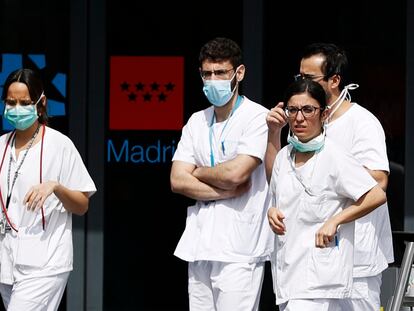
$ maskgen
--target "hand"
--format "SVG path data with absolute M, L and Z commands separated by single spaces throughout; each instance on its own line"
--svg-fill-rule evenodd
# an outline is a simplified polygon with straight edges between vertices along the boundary
M 285 218 L 283 214 L 280 210 L 275 207 L 271 207 L 268 211 L 268 218 L 269 224 L 273 232 L 279 235 L 284 235 L 286 231 L 286 228 L 284 223 L 283 220 Z
M 251 181 L 249 178 L 247 181 L 243 183 L 232 189 L 222 189 L 216 188 L 218 192 L 220 195 L 220 199 L 229 199 L 241 196 L 242 195 L 250 189 L 251 185 Z
M 327 247 L 333 240 L 337 231 L 337 225 L 332 218 L 326 221 L 320 229 L 316 232 L 315 237 L 315 246 L 321 248 Z
M 269 111 L 267 115 L 266 120 L 269 130 L 270 131 L 278 131 L 282 128 L 287 124 L 287 118 L 283 109 L 283 102 L 279 102 L 276 106 Z
M 58 182 L 53 181 L 49 181 L 37 185 L 30 188 L 25 197 L 23 201 L 23 202 L 26 206 L 27 210 L 31 210 L 36 211 L 40 209 L 43 205 L 46 199 L 54 192 L 55 188 L 58 184 Z
M 250 177 L 247 181 L 237 186 L 235 190 L 235 196 L 240 196 L 247 192 L 251 187 L 252 183 Z

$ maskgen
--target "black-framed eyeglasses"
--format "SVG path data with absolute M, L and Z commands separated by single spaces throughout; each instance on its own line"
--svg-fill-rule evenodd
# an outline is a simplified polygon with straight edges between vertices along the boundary
M 318 75 L 306 74 L 300 73 L 295 75 L 294 76 L 294 80 L 297 81 L 304 79 L 307 79 L 315 81 L 318 79 L 322 79 L 325 78 L 325 75 Z
M 211 79 L 212 75 L 216 76 L 219 79 L 226 79 L 228 73 L 235 70 L 234 67 L 233 68 L 227 69 L 221 69 L 210 71 L 200 70 L 200 76 L 204 79 Z
M 285 113 L 288 118 L 292 119 L 296 118 L 297 115 L 299 111 L 300 111 L 305 118 L 312 118 L 317 110 L 321 110 L 321 108 L 310 105 L 306 105 L 300 108 L 292 106 L 287 106 L 285 109 Z
M 3 101 L 4 105 L 11 106 L 16 106 L 18 103 L 21 106 L 26 106 L 33 105 L 35 102 L 31 100 L 22 100 L 10 99 L 6 99 Z

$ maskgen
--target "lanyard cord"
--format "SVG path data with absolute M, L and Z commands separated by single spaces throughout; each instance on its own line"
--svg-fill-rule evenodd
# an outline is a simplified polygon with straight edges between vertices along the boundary
M 315 196 L 317 195 L 312 192 L 311 187 L 313 176 L 317 162 L 319 151 L 315 151 L 315 158 L 314 163 L 310 177 L 310 186 L 306 185 L 305 181 L 304 181 L 302 176 L 298 174 L 298 173 L 295 166 L 295 161 L 296 153 L 294 148 L 293 147 L 289 157 L 291 165 L 291 167 L 293 171 L 295 176 L 304 188 L 306 193 L 307 193 L 311 196 Z
M 38 125 L 38 126 L 33 134 L 22 158 L 14 174 L 13 180 L 10 188 L 10 175 L 12 160 L 12 152 L 10 152 L 8 171 L 7 180 L 7 191 L 6 208 L 7 210 L 9 205 L 12 192 L 21 167 L 26 157 L 29 150 L 32 146 L 35 139 L 36 138 L 39 131 L 40 125 Z M 16 135 L 14 134 L 11 144 L 11 148 L 15 145 Z
M 3 213 L 9 226 L 16 232 L 18 232 L 18 230 L 13 224 L 10 220 L 7 211 L 8 204 L 7 206 L 4 204 L 3 197 L 1 190 L 1 186 L 0 188 L 0 201 Z M 40 182 L 42 182 L 42 166 L 43 150 L 45 130 L 46 129 L 44 123 L 43 125 L 43 129 L 41 142 L 40 163 Z M 7 150 L 7 149 L 10 144 L 12 138 L 15 133 L 15 131 L 13 131 L 9 137 L 7 141 L 0 165 L 0 173 L 3 166 L 4 160 Z M 43 207 L 41 207 L 42 219 L 42 225 L 44 231 L 45 229 L 45 220 L 44 211 Z
M 213 114 L 209 129 L 209 134 L 210 154 L 210 159 L 211 167 L 215 167 L 215 162 L 213 150 L 213 126 L 216 120 L 215 114 L 213 109 Z M 231 117 L 240 105 L 242 101 L 242 96 L 238 95 L 237 100 L 228 118 L 227 119 L 225 124 L 220 134 L 219 139 L 221 138 L 224 131 Z M 221 147 L 223 154 L 225 154 L 224 141 L 224 139 L 221 143 Z

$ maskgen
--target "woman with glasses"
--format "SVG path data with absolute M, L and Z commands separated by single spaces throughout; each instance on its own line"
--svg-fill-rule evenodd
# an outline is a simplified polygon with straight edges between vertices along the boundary
M 88 211 L 89 198 L 96 190 L 94 183 L 87 171 L 79 154 L 71 140 L 61 133 L 47 126 L 48 119 L 46 105 L 47 101 L 41 79 L 36 72 L 29 69 L 20 69 L 11 73 L 4 82 L 2 98 L 4 105 L 3 117 L 15 129 L 0 137 L 0 290 L 5 307 L 8 311 L 33 310 L 57 310 L 65 288 L 73 263 L 72 230 L 72 214 L 83 215 Z
M 326 137 L 323 126 L 327 114 L 326 105 L 326 95 L 322 87 L 316 82 L 309 79 L 300 79 L 289 86 L 286 92 L 284 109 L 289 125 L 288 145 L 281 149 L 274 162 L 270 185 L 270 191 L 272 195 L 272 206 L 268 212 L 269 225 L 276 234 L 275 250 L 272 264 L 276 302 L 282 311 L 311 310 L 351 310 L 349 298 L 352 290 L 354 220 L 363 216 L 375 209 L 386 201 L 385 193 L 365 169 L 350 155 Z

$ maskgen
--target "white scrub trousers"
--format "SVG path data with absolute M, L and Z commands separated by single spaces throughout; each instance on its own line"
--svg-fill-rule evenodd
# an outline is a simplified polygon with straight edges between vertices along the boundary
M 57 275 L 25 279 L 11 285 L 0 283 L 0 291 L 6 311 L 56 311 L 58 308 L 68 280 L 69 272 L 65 272 Z
M 287 302 L 279 305 L 279 310 L 282 311 L 347 311 L 351 310 L 349 302 L 345 299 L 292 299 Z
M 380 310 L 380 295 L 382 280 L 382 273 L 374 276 L 369 277 L 353 278 L 353 296 L 358 298 L 351 298 L 352 310 L 357 311 L 369 311 L 373 310 L 375 311 Z
M 190 262 L 188 267 L 189 279 L 188 289 L 189 291 L 189 303 L 190 311 L 227 311 L 231 310 L 244 311 L 257 311 L 259 306 L 261 289 L 263 281 L 264 271 L 264 262 L 256 263 L 230 263 L 211 261 L 198 261 L 194 262 Z

